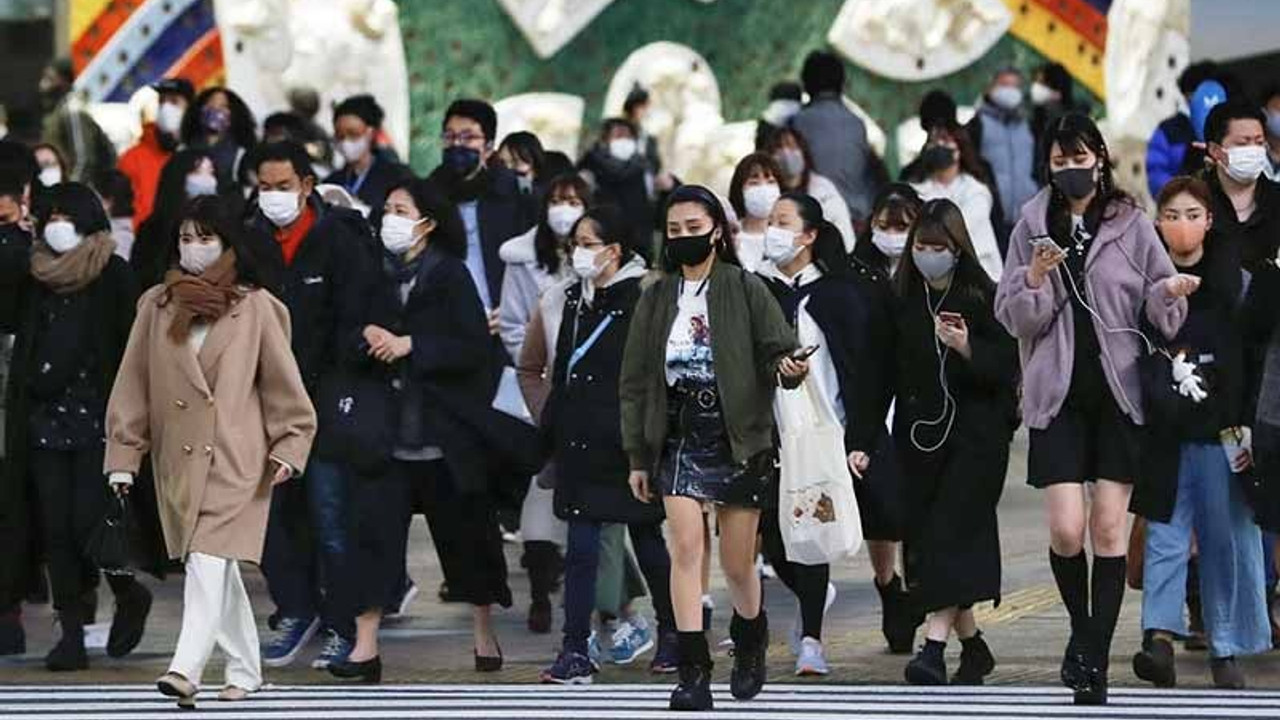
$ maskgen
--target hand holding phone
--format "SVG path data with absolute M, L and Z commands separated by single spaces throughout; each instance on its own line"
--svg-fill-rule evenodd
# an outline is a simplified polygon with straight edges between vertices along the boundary
M 1027 282 L 1030 287 L 1037 288 L 1041 286 L 1048 273 L 1056 268 L 1066 257 L 1067 253 L 1050 236 L 1041 236 L 1030 239 L 1033 250 L 1032 258 L 1027 270 Z
M 963 316 L 958 313 L 947 311 L 938 311 L 938 317 L 939 321 L 948 326 L 956 328 L 962 328 L 966 325 Z
M 797 349 L 791 356 L 792 360 L 802 361 L 806 360 L 814 354 L 821 346 L 816 344 Z

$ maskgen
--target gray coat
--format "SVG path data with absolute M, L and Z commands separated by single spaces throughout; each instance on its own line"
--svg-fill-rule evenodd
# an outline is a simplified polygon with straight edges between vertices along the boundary
M 875 191 L 869 170 L 872 151 L 864 122 L 845 106 L 838 94 L 824 94 L 815 98 L 790 120 L 792 127 L 804 137 L 810 148 L 814 165 L 812 169 L 832 181 L 845 199 L 854 222 L 865 220 L 869 214 L 874 200 Z
M 985 101 L 980 106 L 975 124 L 980 127 L 980 153 L 989 164 L 993 173 L 1005 220 L 1011 226 L 1021 215 L 1022 206 L 1040 190 L 1034 178 L 1035 140 L 1028 122 L 1019 112 L 1007 112 Z

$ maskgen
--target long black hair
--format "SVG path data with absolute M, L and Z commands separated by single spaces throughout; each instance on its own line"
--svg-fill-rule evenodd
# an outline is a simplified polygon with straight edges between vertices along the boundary
M 258 254 L 246 240 L 242 224 L 238 221 L 237 208 L 219 196 L 196 196 L 185 204 L 177 215 L 169 237 L 169 248 L 167 254 L 167 267 L 174 267 L 179 261 L 180 233 L 183 223 L 192 222 L 201 233 L 214 234 L 221 240 L 224 250 L 234 250 L 236 257 L 237 282 L 242 285 L 275 291 L 275 284 Z
M 213 164 L 214 159 L 208 150 L 188 147 L 176 151 L 163 166 L 157 183 L 152 212 L 147 221 L 157 223 L 162 231 L 167 233 L 174 225 L 189 200 L 186 193 L 186 179 L 204 159 Z
M 422 218 L 430 218 L 436 222 L 436 226 L 429 235 L 429 244 L 459 259 L 465 260 L 467 253 L 467 243 L 465 230 L 456 206 L 449 198 L 446 192 L 435 183 L 425 179 L 409 178 L 395 184 L 388 189 L 387 196 L 398 190 L 403 190 L 409 195 Z
M 772 133 L 765 145 L 764 152 L 775 156 L 782 148 L 784 138 L 790 137 L 798 147 L 804 159 L 805 167 L 799 179 L 796 189 L 805 190 L 809 187 L 814 165 L 812 152 L 808 142 L 798 131 L 789 126 L 785 126 Z M 778 178 L 780 186 L 786 185 L 781 174 Z
M 226 97 L 230 115 L 230 124 L 226 133 L 238 146 L 247 150 L 252 149 L 256 144 L 256 121 L 252 112 L 239 95 L 225 87 L 219 86 L 209 88 L 201 92 L 185 112 L 180 128 L 181 143 L 188 146 L 203 144 L 206 132 L 202 122 L 201 113 L 205 106 L 214 95 L 221 93 Z
M 944 198 L 927 201 L 922 207 L 911 228 L 903 255 L 894 278 L 896 289 L 902 298 L 920 290 L 926 282 L 916 266 L 912 252 L 918 244 L 944 245 L 954 250 L 958 256 L 951 280 L 951 291 L 964 294 L 982 303 L 989 303 L 994 296 L 995 286 L 978 259 L 961 210 L 953 201 Z
M 674 272 L 679 270 L 680 265 L 669 257 L 667 246 L 671 239 L 666 229 L 666 218 L 675 205 L 686 203 L 693 203 L 701 206 L 711 218 L 713 225 L 712 231 L 718 227 L 721 232 L 719 241 L 713 244 L 713 249 L 719 260 L 736 266 L 740 266 L 733 240 L 731 230 L 723 204 L 715 193 L 701 185 L 685 184 L 678 187 L 669 194 L 663 213 L 664 240 L 661 256 L 661 267 L 668 272 Z
M 563 248 L 548 223 L 548 211 L 554 197 L 561 190 L 572 190 L 583 205 L 585 210 L 591 210 L 593 196 L 590 185 L 577 173 L 570 171 L 554 178 L 547 184 L 545 194 L 540 203 L 539 218 L 534 237 L 534 246 L 538 267 L 553 275 L 559 272 L 562 261 Z
M 1097 126 L 1088 116 L 1078 113 L 1069 113 L 1052 122 L 1047 129 L 1040 148 L 1042 165 L 1049 174 L 1050 198 L 1047 210 L 1046 223 L 1049 234 L 1062 246 L 1068 242 L 1073 229 L 1069 200 L 1052 182 L 1052 172 L 1049 160 L 1054 144 L 1064 153 L 1069 155 L 1085 148 L 1097 156 L 1098 179 L 1097 190 L 1084 215 L 1085 230 L 1095 237 L 1100 225 L 1116 216 L 1122 204 L 1135 205 L 1131 197 L 1116 185 L 1110 156 L 1105 140 Z
M 816 230 L 816 238 L 810 249 L 812 261 L 822 272 L 824 276 L 841 278 L 851 276 L 851 269 L 841 233 L 831 222 L 825 219 L 820 203 L 806 192 L 790 191 L 780 196 L 779 201 L 790 201 L 795 205 L 805 230 Z

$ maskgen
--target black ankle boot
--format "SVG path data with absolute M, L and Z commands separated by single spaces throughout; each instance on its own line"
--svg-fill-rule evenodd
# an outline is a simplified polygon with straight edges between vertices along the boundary
M 995 659 L 984 639 L 980 631 L 969 639 L 961 639 L 962 650 L 960 661 L 960 665 L 952 679 L 951 684 L 956 685 L 983 685 L 985 677 L 993 671 L 996 665 Z
M 146 623 L 152 604 L 152 595 L 148 589 L 130 576 L 109 576 L 109 581 L 115 594 L 116 605 L 107 645 L 107 655 L 113 658 L 121 658 L 132 652 L 139 644 L 144 634 Z
M 1106 705 L 1108 701 L 1108 659 L 1107 652 L 1101 648 L 1101 644 L 1096 641 L 1090 644 L 1090 649 L 1084 654 L 1085 662 L 1083 681 L 1079 686 L 1074 687 L 1074 705 L 1097 706 Z
M 734 642 L 734 664 L 731 675 L 730 684 L 731 693 L 737 700 L 748 700 L 754 698 L 761 691 L 766 680 L 766 655 L 769 642 L 767 617 L 762 607 L 757 617 L 751 620 L 744 620 L 735 611 L 730 626 L 730 635 Z
M 45 659 L 45 667 L 52 672 L 68 672 L 88 669 L 88 659 L 84 644 L 84 630 L 78 615 L 73 613 L 61 613 L 60 620 L 62 634 L 61 639 L 48 654 Z
M 679 632 L 677 638 L 679 654 L 678 684 L 670 696 L 669 708 L 674 711 L 709 711 L 713 709 L 713 701 L 710 686 L 713 664 L 711 660 L 705 634 L 701 632 Z
M 916 630 L 924 619 L 913 611 L 910 602 L 909 596 L 904 589 L 902 578 L 895 574 L 888 584 L 882 586 L 877 582 L 873 582 L 880 596 L 882 607 L 882 632 L 892 654 L 908 654 L 912 650 Z
M 1084 686 L 1088 679 L 1088 663 L 1080 636 L 1073 630 L 1065 650 L 1060 670 L 1060 678 L 1064 687 L 1074 690 Z
M 907 665 L 904 673 L 906 682 L 913 685 L 947 685 L 947 678 L 944 654 L 946 643 L 932 640 L 927 640 L 916 655 Z
M 1133 667 L 1135 674 L 1139 679 L 1149 682 L 1160 688 L 1172 688 L 1176 686 L 1176 672 L 1173 643 L 1165 637 L 1156 637 L 1149 630 L 1144 636 L 1142 650 L 1133 657 Z

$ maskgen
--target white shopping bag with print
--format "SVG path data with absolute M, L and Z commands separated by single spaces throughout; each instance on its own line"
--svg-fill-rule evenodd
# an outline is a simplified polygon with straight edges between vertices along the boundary
M 839 421 L 818 403 L 810 379 L 794 390 L 779 389 L 775 395 L 774 412 L 779 427 L 781 472 L 779 499 L 779 525 L 788 560 L 801 564 L 814 565 L 836 562 L 860 550 L 863 539 L 860 517 L 844 446 L 844 430 Z

